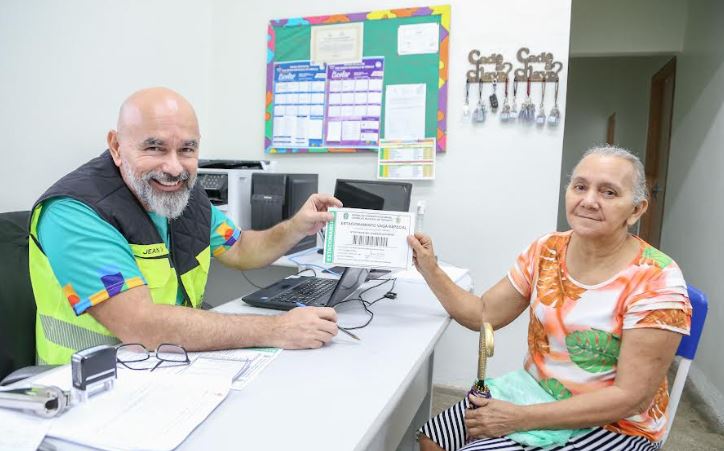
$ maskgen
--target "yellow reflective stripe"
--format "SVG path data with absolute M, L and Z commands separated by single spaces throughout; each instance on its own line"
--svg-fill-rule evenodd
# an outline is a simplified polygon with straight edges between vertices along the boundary
M 80 327 L 66 321 L 61 320 L 39 313 L 38 317 L 46 339 L 51 342 L 60 346 L 74 350 L 79 350 L 102 344 L 114 345 L 120 342 L 116 337 L 95 332 L 91 330 Z

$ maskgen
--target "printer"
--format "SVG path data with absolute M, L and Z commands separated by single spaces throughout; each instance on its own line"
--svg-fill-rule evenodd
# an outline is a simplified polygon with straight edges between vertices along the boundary
M 209 160 L 199 160 L 197 176 L 197 182 L 205 191 L 211 202 L 233 220 L 237 227 L 243 230 L 251 230 L 251 182 L 252 174 L 256 172 L 271 171 L 270 162 L 266 160 L 245 161 L 241 160 Z

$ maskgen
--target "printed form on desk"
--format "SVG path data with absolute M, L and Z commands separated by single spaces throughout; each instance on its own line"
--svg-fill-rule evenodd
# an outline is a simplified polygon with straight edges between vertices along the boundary
M 35 451 L 40 445 L 47 432 L 50 427 L 53 420 L 39 417 L 32 414 L 10 409 L 0 409 L 0 451 Z
M 66 412 L 52 420 L 48 436 L 97 448 L 119 450 L 171 450 L 179 446 L 192 431 L 224 400 L 230 390 L 231 380 L 225 376 L 200 376 L 143 371 L 119 370 L 114 389 L 90 397 L 86 403 L 75 405 Z M 56 385 L 63 389 L 69 389 L 71 380 L 70 365 L 37 379 L 36 383 L 44 385 Z
M 231 380 L 231 390 L 241 390 L 260 374 L 279 354 L 282 350 L 278 348 L 244 348 L 242 349 L 235 349 L 201 352 L 187 352 L 191 363 L 187 365 L 175 365 L 171 363 L 159 366 L 153 373 L 160 374 L 180 374 L 196 376 L 222 376 Z M 135 364 L 136 369 L 142 366 L 149 369 L 153 368 L 157 362 L 156 358 Z M 118 371 L 126 371 L 120 365 Z
M 208 373 L 217 374 L 221 372 L 231 376 L 232 382 L 231 389 L 240 390 L 250 383 L 265 368 L 277 357 L 282 350 L 278 348 L 248 348 L 246 349 L 234 349 L 208 352 L 188 353 L 193 363 L 182 372 L 187 373 L 194 373 L 203 374 Z
M 170 450 L 176 448 L 225 399 L 231 388 L 240 390 L 253 380 L 282 350 L 274 348 L 252 348 L 204 352 L 189 352 L 190 365 L 160 366 L 154 371 L 135 371 L 119 367 L 118 376 L 113 389 L 90 397 L 86 403 L 74 405 L 58 417 L 47 419 L 10 409 L 0 409 L 0 451 L 35 451 L 46 436 L 97 448 L 117 450 Z M 71 389 L 71 370 L 69 365 L 46 372 L 34 381 L 32 385 L 53 385 L 65 390 Z M 149 370 L 158 362 L 153 358 L 148 360 Z

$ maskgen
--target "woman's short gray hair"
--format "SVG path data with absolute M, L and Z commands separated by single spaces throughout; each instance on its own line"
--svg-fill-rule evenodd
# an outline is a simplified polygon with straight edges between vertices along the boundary
M 576 165 L 576 168 L 583 159 L 591 155 L 609 156 L 622 158 L 630 162 L 634 169 L 633 192 L 633 199 L 634 205 L 638 205 L 643 201 L 648 199 L 648 190 L 646 185 L 646 181 L 644 165 L 638 157 L 627 149 L 619 147 L 607 145 L 600 145 L 587 150 Z M 573 171 L 575 173 L 575 166 Z

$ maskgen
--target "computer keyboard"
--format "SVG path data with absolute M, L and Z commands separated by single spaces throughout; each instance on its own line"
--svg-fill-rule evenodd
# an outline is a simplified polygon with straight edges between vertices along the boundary
M 282 293 L 270 299 L 275 302 L 298 303 L 308 304 L 318 299 L 334 289 L 337 282 L 335 279 L 309 278 L 309 279 Z

